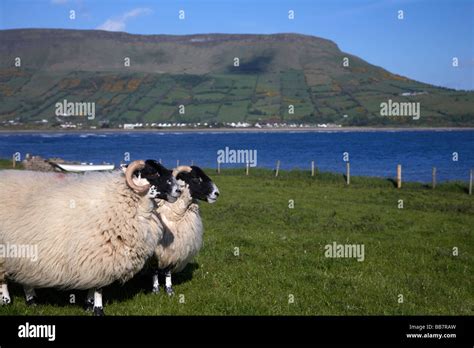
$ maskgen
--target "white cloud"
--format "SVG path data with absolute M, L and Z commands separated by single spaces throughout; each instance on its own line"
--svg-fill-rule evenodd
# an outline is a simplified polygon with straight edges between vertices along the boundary
M 118 17 L 112 18 L 107 19 L 104 23 L 96 28 L 100 30 L 113 31 L 124 31 L 126 26 L 126 22 L 130 19 L 143 15 L 147 15 L 152 13 L 152 10 L 148 8 L 136 8 L 125 13 Z
M 113 31 L 124 31 L 125 27 L 125 21 L 121 20 L 114 20 L 108 19 L 102 24 L 98 27 L 96 28 L 100 30 Z

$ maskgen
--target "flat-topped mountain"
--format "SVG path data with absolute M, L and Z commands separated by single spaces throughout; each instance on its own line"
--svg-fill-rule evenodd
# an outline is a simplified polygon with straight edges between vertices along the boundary
M 33 29 L 0 30 L 0 122 L 14 120 L 24 123 L 34 123 L 44 119 L 48 121 L 47 125 L 57 124 L 56 103 L 66 100 L 72 102 L 95 102 L 97 116 L 92 120 L 71 117 L 67 121 L 93 124 L 106 122 L 111 125 L 134 122 L 271 122 L 338 123 L 346 125 L 387 125 L 440 126 L 473 125 L 474 93 L 441 88 L 411 80 L 370 64 L 355 56 L 341 51 L 335 43 L 325 39 L 299 34 L 281 34 L 263 35 L 245 34 L 141 35 L 91 30 Z M 420 118 L 380 115 L 381 103 L 394 102 L 420 102 Z

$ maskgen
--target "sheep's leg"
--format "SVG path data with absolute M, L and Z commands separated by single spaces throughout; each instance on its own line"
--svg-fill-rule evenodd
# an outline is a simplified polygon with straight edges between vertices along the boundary
M 159 293 L 159 274 L 160 274 L 159 270 L 155 270 L 153 274 L 153 285 L 152 292 L 156 294 Z
M 165 274 L 165 292 L 170 296 L 174 295 L 174 292 L 172 287 L 171 272 L 170 270 L 167 270 Z
M 11 299 L 9 293 L 7 284 L 6 279 L 6 273 L 3 264 L 3 259 L 0 259 L 0 305 L 7 305 L 11 303 Z
M 8 287 L 6 282 L 3 282 L 0 286 L 0 305 L 7 305 L 11 303 L 11 299 L 9 294 Z
M 7 283 L 5 282 L 0 285 L 0 305 L 7 305 L 11 303 L 11 299 L 9 293 Z
M 32 287 L 25 286 L 23 289 L 24 289 L 26 304 L 29 306 L 36 306 L 36 301 L 37 297 L 35 291 L 36 290 Z
M 96 289 L 94 293 L 94 300 L 93 315 L 96 316 L 104 316 L 103 306 L 102 301 L 102 289 Z
M 93 311 L 94 305 L 94 297 L 95 289 L 89 289 L 87 295 L 85 302 L 84 307 L 86 311 Z

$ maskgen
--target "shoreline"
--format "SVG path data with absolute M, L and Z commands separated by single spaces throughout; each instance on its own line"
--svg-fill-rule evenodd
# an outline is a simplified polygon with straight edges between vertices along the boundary
M 245 175 L 245 166 L 239 167 L 228 167 L 221 168 L 221 174 L 216 174 L 216 168 L 204 166 L 201 168 L 217 176 L 236 173 L 244 177 Z M 351 179 L 355 179 L 372 180 L 382 182 L 386 182 L 387 180 L 395 182 L 396 178 L 389 176 L 367 175 L 358 174 L 354 175 L 351 175 Z M 455 179 L 438 180 L 437 185 L 448 185 L 457 184 L 466 185 L 466 189 L 469 184 L 469 180 L 466 178 L 459 178 Z M 280 169 L 280 173 L 287 175 L 292 175 L 292 173 L 306 173 L 308 178 L 310 178 L 311 169 L 299 168 L 285 168 Z M 341 171 L 318 171 L 315 176 L 320 176 L 325 181 L 324 177 L 330 176 L 340 178 L 345 181 L 345 177 L 345 173 Z M 425 187 L 433 182 L 429 180 L 425 181 L 420 180 L 404 179 L 402 183 L 410 185 L 421 185 Z M 268 167 L 256 167 L 251 170 L 250 173 L 254 170 L 261 172 L 267 173 L 270 177 L 274 177 L 274 168 Z M 0 157 L 0 170 L 10 169 L 11 159 Z M 31 170 L 41 172 L 46 172 L 46 171 L 35 169 L 28 169 L 22 168 L 20 169 Z M 55 172 L 56 173 L 68 173 L 67 171 Z M 262 176 L 257 175 L 253 177 L 261 178 Z M 5 167 L 5 163 L 9 163 L 8 167 Z M 69 174 L 78 174 L 74 172 L 69 172 Z M 111 171 L 102 171 L 106 173 Z
M 35 129 L 0 129 L 0 134 L 15 133 L 21 134 L 60 133 L 68 134 L 93 133 L 174 133 L 178 132 L 183 133 L 197 133 L 206 132 L 232 133 L 287 132 L 394 132 L 398 131 L 402 132 L 413 131 L 474 131 L 474 127 L 418 127 L 414 128 L 402 127 L 346 127 L 320 128 L 316 127 L 296 128 L 285 127 L 283 128 L 202 128 L 198 129 L 188 128 L 141 129 L 125 129 L 120 128 L 92 129 Z

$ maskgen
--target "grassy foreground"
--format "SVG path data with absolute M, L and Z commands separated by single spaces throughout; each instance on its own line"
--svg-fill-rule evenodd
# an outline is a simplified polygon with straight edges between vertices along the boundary
M 155 295 L 150 292 L 151 278 L 141 274 L 123 286 L 115 284 L 103 290 L 107 315 L 407 315 L 474 315 L 473 273 L 474 259 L 474 197 L 467 195 L 465 185 L 458 183 L 441 184 L 434 190 L 417 183 L 406 184 L 398 191 L 390 180 L 358 177 L 351 178 L 351 186 L 346 186 L 341 175 L 319 173 L 312 179 L 307 172 L 284 172 L 276 179 L 270 170 L 253 170 L 247 178 L 241 170 L 229 170 L 213 177 L 221 192 L 220 200 L 215 204 L 202 203 L 202 215 L 205 226 L 205 244 L 195 262 L 174 278 L 175 296 L 170 298 L 163 293 Z M 32 308 L 26 307 L 21 288 L 14 284 L 9 288 L 14 300 L 12 306 L 0 308 L 0 315 L 86 315 L 81 306 L 86 293 L 79 291 L 39 290 L 39 306 Z M 335 242 L 342 244 L 364 244 L 366 258 L 360 263 L 354 258 L 326 258 L 324 246 Z M 294 200 L 294 209 L 289 209 L 289 200 Z M 452 254 L 454 247 L 458 247 L 458 256 Z M 399 200 L 403 200 L 404 209 L 399 209 Z M 73 294 L 77 304 L 69 304 Z

